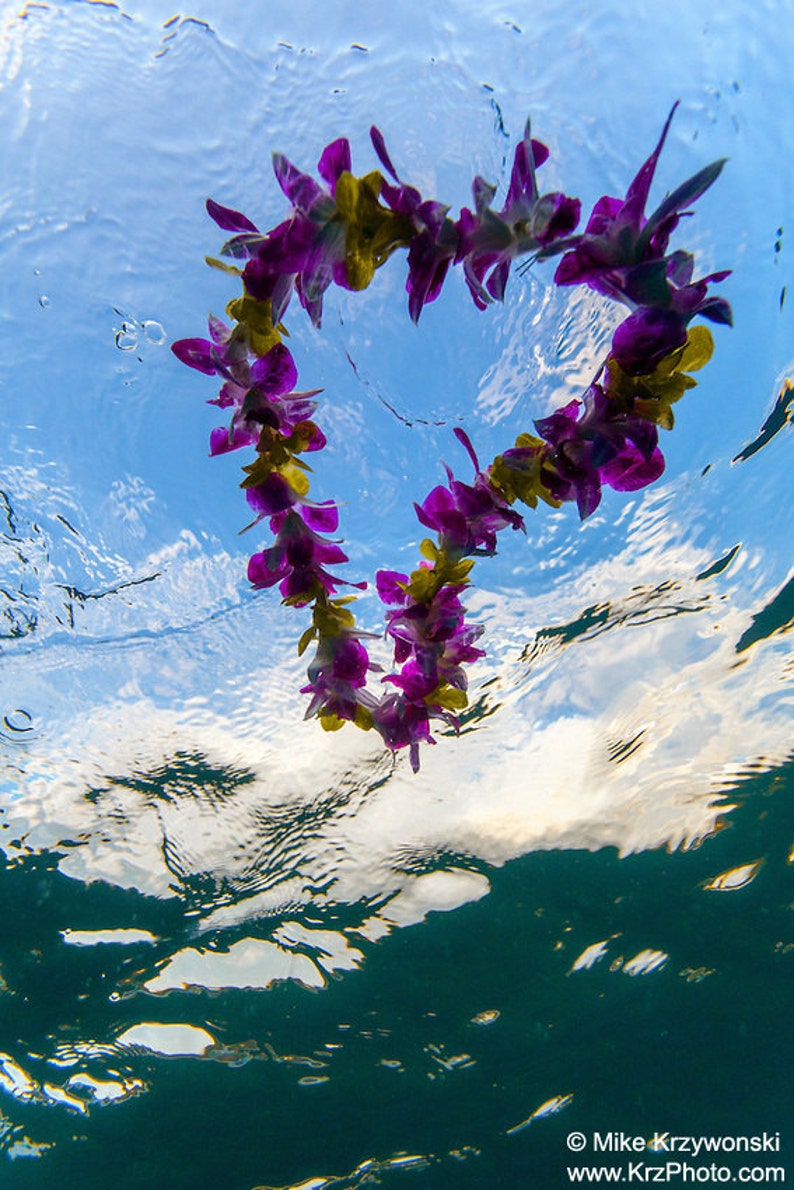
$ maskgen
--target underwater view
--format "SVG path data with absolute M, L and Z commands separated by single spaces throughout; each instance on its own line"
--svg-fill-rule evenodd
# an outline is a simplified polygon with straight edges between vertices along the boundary
M 792 472 L 794 296 L 791 261 L 794 20 L 787 0 L 401 3 L 201 0 L 187 13 L 153 0 L 25 0 L 0 6 L 0 411 L 0 1186 L 49 1190 L 553 1189 L 581 1183 L 778 1184 L 794 1181 L 794 824 Z

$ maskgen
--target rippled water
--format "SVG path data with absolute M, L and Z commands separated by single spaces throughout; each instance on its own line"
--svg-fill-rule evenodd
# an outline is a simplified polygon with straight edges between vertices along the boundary
M 780 1163 L 794 1176 L 790 1021 L 794 928 L 790 630 L 794 621 L 790 542 L 792 373 L 790 75 L 794 35 L 787 4 L 441 3 L 205 3 L 181 14 L 154 1 L 60 0 L 0 12 L 2 426 L 0 469 L 0 879 L 0 1181 L 10 1186 L 271 1188 L 565 1186 L 569 1131 L 730 1135 L 781 1131 Z M 527 114 L 552 151 L 546 181 L 590 202 L 626 186 L 677 97 L 682 103 L 659 169 L 659 193 L 719 156 L 731 161 L 685 231 L 702 271 L 729 267 L 735 329 L 717 328 L 715 358 L 677 411 L 664 479 L 641 494 L 611 493 L 583 528 L 571 511 L 540 515 L 479 570 L 471 602 L 488 633 L 462 732 L 425 751 L 419 775 L 353 728 L 329 737 L 301 716 L 300 617 L 247 590 L 236 458 L 207 459 L 212 383 L 180 366 L 167 348 L 234 295 L 228 280 L 202 263 L 220 242 L 202 207 L 207 194 L 271 225 L 284 211 L 269 165 L 272 149 L 311 169 L 327 141 L 348 134 L 360 172 L 374 165 L 366 131 L 377 122 L 403 175 L 460 208 L 476 171 L 501 183 Z M 592 297 L 549 289 L 550 270 L 512 277 L 505 307 L 476 313 L 458 276 L 414 329 L 405 316 L 402 267 L 393 261 L 366 294 L 335 294 L 320 335 L 292 314 L 291 345 L 305 383 L 324 387 L 322 421 L 330 443 L 316 469 L 317 492 L 344 498 L 344 529 L 356 575 L 414 562 L 418 535 L 411 505 L 441 479 L 440 457 L 463 467 L 450 427 L 463 423 L 486 460 L 584 386 L 610 338 L 613 315 Z M 378 631 L 380 605 L 365 595 L 361 618 Z

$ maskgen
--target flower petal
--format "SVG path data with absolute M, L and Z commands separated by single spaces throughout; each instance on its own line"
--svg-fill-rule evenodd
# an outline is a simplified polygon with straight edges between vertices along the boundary
M 320 175 L 328 184 L 332 194 L 334 194 L 337 182 L 342 173 L 351 172 L 352 164 L 349 140 L 343 137 L 330 143 L 324 150 L 318 163 L 318 171 Z
M 303 504 L 299 511 L 304 522 L 310 529 L 322 532 L 335 532 L 338 527 L 338 507 L 332 500 L 321 504 Z
M 212 345 L 208 340 L 196 338 L 178 340 L 171 344 L 171 350 L 181 362 L 208 375 L 215 375 L 217 368 L 216 361 L 213 354 Z
M 622 451 L 601 469 L 601 480 L 617 491 L 632 491 L 641 489 L 658 479 L 664 471 L 665 463 L 661 450 L 657 447 L 648 459 L 633 443 L 627 443 Z
M 408 597 L 405 588 L 409 582 L 409 576 L 400 572 L 385 570 L 378 570 L 376 576 L 376 588 L 380 600 L 387 605 L 404 605 Z
M 250 371 L 252 382 L 270 396 L 279 396 L 293 390 L 298 378 L 298 372 L 291 353 L 283 343 L 277 343 L 262 357 L 257 359 L 252 365 Z
M 258 233 L 257 227 L 243 214 L 231 208 L 226 207 L 208 198 L 206 202 L 206 208 L 209 215 L 222 229 L 239 233 L 244 232 Z

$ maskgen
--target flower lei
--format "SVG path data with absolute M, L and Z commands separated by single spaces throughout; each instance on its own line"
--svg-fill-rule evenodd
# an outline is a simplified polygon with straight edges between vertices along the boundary
M 657 479 L 665 468 L 657 431 L 673 427 L 673 404 L 697 382 L 689 375 L 709 361 L 714 345 L 708 328 L 690 325 L 695 316 L 730 325 L 730 305 L 707 291 L 727 270 L 693 281 L 694 256 L 682 250 L 668 252 L 668 242 L 686 208 L 714 183 L 725 161 L 707 166 L 677 188 L 646 218 L 645 203 L 677 103 L 653 152 L 634 177 L 624 198 L 602 196 L 579 234 L 580 202 L 561 193 L 540 194 L 536 175 L 549 150 L 530 136 L 529 123 L 517 147 L 504 206 L 493 209 L 496 189 L 478 175 L 472 185 L 474 205 L 452 220 L 448 207 L 400 180 L 378 128 L 371 128 L 371 142 L 384 171 L 353 176 L 349 142 L 343 137 L 326 146 L 317 167 L 327 189 L 277 153 L 273 159 L 275 175 L 292 208 L 286 219 L 264 234 L 244 215 L 208 199 L 207 210 L 218 226 L 232 234 L 220 253 L 245 263 L 241 268 L 208 257 L 208 263 L 242 278 L 243 293 L 226 306 L 232 327 L 211 315 L 208 338 L 179 339 L 171 348 L 182 362 L 223 382 L 214 404 L 228 413 L 229 423 L 211 432 L 211 455 L 252 446 L 257 457 L 244 468 L 243 488 L 257 524 L 267 518 L 273 541 L 249 560 L 247 575 L 255 588 L 278 586 L 284 605 L 311 609 L 311 623 L 299 640 L 298 653 L 316 645 L 302 692 L 311 696 L 306 714 L 333 731 L 348 721 L 377 732 L 392 751 L 408 747 L 415 772 L 419 766 L 419 743 L 433 743 L 431 720 L 458 727 L 457 714 L 467 706 L 467 666 L 485 654 L 476 644 L 484 628 L 468 622 L 462 597 L 476 558 L 495 554 L 498 532 L 526 528 L 515 506 L 576 502 L 582 520 L 600 504 L 602 484 L 624 491 L 638 490 Z M 364 642 L 375 635 L 356 628 L 351 595 L 336 596 L 339 586 L 367 587 L 338 577 L 326 568 L 349 561 L 337 538 L 338 505 L 309 500 L 309 466 L 302 456 L 321 450 L 327 440 L 313 418 L 318 390 L 296 392 L 297 368 L 283 340 L 283 318 L 293 293 L 318 328 L 325 291 L 332 284 L 361 291 L 396 249 L 408 249 L 408 313 L 416 323 L 425 304 L 438 298 L 451 265 L 461 265 L 474 302 L 480 310 L 503 298 L 512 262 L 526 256 L 531 263 L 560 255 L 553 281 L 560 286 L 582 284 L 628 307 L 630 314 L 615 330 L 609 352 L 583 396 L 541 419 L 484 469 L 463 429 L 454 430 L 475 469 L 472 483 L 448 477 L 414 508 L 421 524 L 436 535 L 421 542 L 422 561 L 410 575 L 383 569 L 376 576 L 377 593 L 386 607 L 386 634 L 394 643 L 394 670 L 380 679 L 388 688 L 377 695 L 366 683 L 373 665 Z

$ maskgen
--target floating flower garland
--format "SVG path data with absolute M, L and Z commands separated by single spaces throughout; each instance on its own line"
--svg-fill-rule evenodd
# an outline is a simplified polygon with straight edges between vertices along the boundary
M 227 412 L 227 425 L 211 432 L 211 455 L 251 446 L 256 453 L 241 482 L 257 525 L 267 519 L 273 541 L 249 560 L 248 577 L 256 589 L 278 586 L 284 605 L 311 609 L 311 623 L 298 642 L 299 655 L 315 645 L 303 693 L 310 696 L 306 714 L 333 731 L 348 722 L 377 731 L 390 750 L 409 748 L 412 768 L 419 769 L 419 744 L 433 743 L 432 720 L 458 728 L 458 714 L 467 706 L 467 666 L 485 654 L 476 644 L 484 628 L 468 622 L 462 597 L 476 558 L 493 555 L 500 530 L 526 528 L 514 504 L 558 506 L 574 500 L 582 520 L 597 509 L 603 484 L 622 491 L 637 490 L 655 481 L 665 468 L 657 430 L 673 428 L 673 404 L 697 382 L 689 375 L 707 363 L 714 349 L 711 333 L 695 317 L 730 325 L 731 306 L 708 290 L 727 270 L 693 281 L 694 256 L 682 250 L 668 252 L 669 239 L 687 208 L 715 182 L 725 161 L 707 166 L 672 192 L 650 216 L 644 215 L 649 191 L 677 103 L 654 150 L 621 198 L 600 197 L 580 234 L 580 202 L 559 192 L 540 194 L 536 174 L 549 150 L 526 132 L 517 147 L 504 206 L 494 211 L 495 188 L 478 176 L 472 186 L 474 205 L 452 220 L 448 207 L 400 180 L 378 128 L 371 128 L 372 145 L 384 170 L 353 176 L 349 142 L 342 137 L 326 147 L 317 166 L 325 188 L 278 153 L 272 158 L 276 177 L 292 208 L 286 220 L 264 234 L 246 216 L 208 199 L 207 212 L 223 230 L 233 233 L 220 254 L 244 262 L 241 267 L 208 258 L 209 263 L 241 278 L 244 292 L 226 306 L 232 327 L 211 315 L 208 338 L 179 339 L 171 348 L 182 362 L 223 382 L 214 404 Z M 328 570 L 349 561 L 337 538 L 338 505 L 309 499 L 310 467 L 303 456 L 322 450 L 327 438 L 314 420 L 319 390 L 297 391 L 298 370 L 283 340 L 283 318 L 293 294 L 319 328 L 324 295 L 330 284 L 361 291 L 396 250 L 407 249 L 409 317 L 416 323 L 425 304 L 437 300 L 451 266 L 460 265 L 477 308 L 503 298 L 513 261 L 560 257 L 553 280 L 560 286 L 582 284 L 630 309 L 584 395 L 544 418 L 483 469 L 464 430 L 453 431 L 471 459 L 475 478 L 466 484 L 446 468 L 448 478 L 415 507 L 419 522 L 435 535 L 421 543 L 422 560 L 412 574 L 379 570 L 375 585 L 386 610 L 386 633 L 394 646 L 394 670 L 380 679 L 387 689 L 376 694 L 367 683 L 374 666 L 351 608 L 355 595 L 337 593 L 340 587 L 365 588 Z

